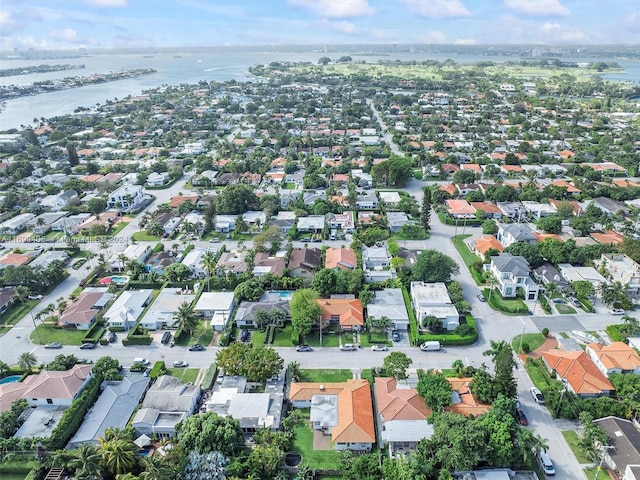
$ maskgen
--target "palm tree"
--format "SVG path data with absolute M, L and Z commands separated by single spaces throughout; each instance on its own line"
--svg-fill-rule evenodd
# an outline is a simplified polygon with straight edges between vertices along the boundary
M 145 471 L 140 476 L 140 480 L 168 480 L 171 475 L 171 468 L 169 464 L 168 466 L 162 457 L 153 456 L 143 458 L 143 466 Z
M 29 293 L 29 288 L 25 286 L 17 286 L 14 291 L 13 299 L 20 303 L 22 303 L 21 304 L 26 302 L 28 298 Z
M 190 335 L 191 335 L 197 326 L 200 318 L 196 315 L 188 302 L 183 302 L 175 313 L 174 318 L 178 325 L 178 329 L 184 331 Z
M 202 257 L 201 264 L 206 271 L 208 276 L 207 283 L 207 290 L 210 291 L 210 280 L 215 270 L 216 262 L 216 257 L 213 252 L 207 251 Z
M 101 464 L 106 470 L 112 474 L 123 474 L 131 470 L 134 466 L 136 462 L 134 447 L 135 449 L 135 444 L 129 440 L 121 439 L 116 439 L 104 441 L 100 438 L 101 444 L 101 454 L 102 452 Z
M 495 359 L 495 358 L 503 348 L 505 348 L 507 345 L 506 341 L 503 340 L 499 341 L 495 341 L 491 340 L 490 343 L 490 349 L 484 352 L 483 351 L 483 355 L 488 356 L 490 356 Z
M 0 360 L 0 378 L 4 377 L 6 373 L 8 373 L 10 370 L 10 366 L 6 363 L 4 361 Z
M 90 479 L 92 480 L 99 477 L 100 469 L 100 464 L 101 454 L 96 446 L 88 444 L 83 444 L 76 452 L 76 457 L 69 462 L 69 467 L 75 470 L 75 478 L 80 479 Z
M 19 359 L 18 364 L 22 369 L 26 370 L 31 371 L 33 367 L 37 365 L 37 359 L 35 355 L 31 352 L 25 352 L 20 355 Z

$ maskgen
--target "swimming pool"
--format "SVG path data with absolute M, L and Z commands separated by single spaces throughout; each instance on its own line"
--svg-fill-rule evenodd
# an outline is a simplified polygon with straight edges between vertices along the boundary
M 129 276 L 117 276 L 113 275 L 115 276 L 110 276 L 102 278 L 100 281 L 101 284 L 108 284 L 112 283 L 116 285 L 125 285 L 129 280 Z
M 19 381 L 21 377 L 21 375 L 14 375 L 12 376 L 5 377 L 1 379 L 0 380 L 0 384 L 14 383 Z
M 273 290 L 268 292 L 268 294 L 279 295 L 279 297 L 283 300 L 284 300 L 292 298 L 293 291 L 277 290 Z

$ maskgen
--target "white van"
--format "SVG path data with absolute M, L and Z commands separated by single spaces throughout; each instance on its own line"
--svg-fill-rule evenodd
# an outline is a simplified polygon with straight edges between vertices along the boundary
M 146 366 L 150 364 L 150 362 L 148 359 L 141 357 L 137 358 L 134 358 L 134 363 L 138 363 Z
M 420 345 L 420 349 L 423 351 L 439 351 L 441 348 L 439 341 L 426 341 Z
M 553 464 L 549 456 L 546 452 L 540 452 L 538 455 L 538 460 L 541 467 L 543 471 L 546 475 L 555 475 L 555 469 Z

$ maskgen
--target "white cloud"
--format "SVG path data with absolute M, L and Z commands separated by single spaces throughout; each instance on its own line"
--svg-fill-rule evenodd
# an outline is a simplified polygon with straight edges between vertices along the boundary
M 102 7 L 115 7 L 117 8 L 128 7 L 128 0 L 85 0 L 85 4 L 86 3 L 93 6 Z
M 455 46 L 456 45 L 476 45 L 477 43 L 476 39 L 472 38 L 460 38 L 462 39 L 457 39 L 453 42 Z
M 358 29 L 356 25 L 351 22 L 347 21 L 332 21 L 324 19 L 319 23 L 324 27 L 336 31 L 350 35 L 354 35 L 358 33 Z
M 72 44 L 77 45 L 95 45 L 98 43 L 96 39 L 83 37 L 79 36 L 76 30 L 69 28 L 61 30 L 54 30 L 50 31 L 48 35 L 50 38 L 59 42 L 63 42 Z
M 417 15 L 428 18 L 437 19 L 467 16 L 471 14 L 461 0 L 399 0 L 406 5 L 411 12 Z
M 287 3 L 293 6 L 306 8 L 317 15 L 326 18 L 349 18 L 370 15 L 376 11 L 369 5 L 368 0 L 287 0 Z
M 572 14 L 567 8 L 560 3 L 560 0 L 503 0 L 506 7 L 526 15 L 533 16 L 568 16 Z
M 2 31 L 5 36 L 7 32 L 22 30 L 26 28 L 29 23 L 42 21 L 42 17 L 37 10 L 30 8 L 25 8 L 27 9 L 13 11 L 5 10 L 0 10 L 0 31 Z

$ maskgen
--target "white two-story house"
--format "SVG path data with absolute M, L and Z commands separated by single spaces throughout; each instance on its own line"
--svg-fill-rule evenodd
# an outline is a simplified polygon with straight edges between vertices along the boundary
M 524 300 L 536 300 L 539 292 L 539 287 L 530 277 L 530 270 L 529 265 L 525 258 L 521 256 L 514 256 L 508 253 L 501 253 L 497 256 L 491 257 L 491 265 L 485 265 L 485 269 L 489 270 L 497 281 L 497 287 L 501 295 L 506 298 L 515 297 L 520 287 L 524 290 Z

